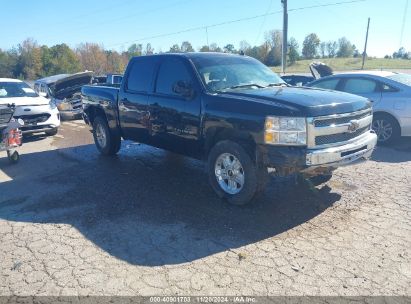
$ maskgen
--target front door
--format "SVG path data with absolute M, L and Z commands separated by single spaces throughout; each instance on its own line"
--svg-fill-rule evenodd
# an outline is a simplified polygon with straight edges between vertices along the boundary
M 160 64 L 155 84 L 155 90 L 149 101 L 150 123 L 150 130 L 151 140 L 153 145 L 187 155 L 195 155 L 197 151 L 200 128 L 200 110 L 201 98 L 199 92 L 198 84 L 194 81 L 195 77 L 192 68 L 185 59 L 174 56 L 169 56 L 164 58 Z M 183 96 L 175 91 L 175 85 L 179 82 L 183 82 L 190 85 L 198 93 L 189 98 Z

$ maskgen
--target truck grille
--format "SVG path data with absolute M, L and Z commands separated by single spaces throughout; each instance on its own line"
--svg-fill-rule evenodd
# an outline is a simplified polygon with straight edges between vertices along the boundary
M 319 148 L 336 146 L 355 139 L 370 130 L 372 122 L 372 109 L 367 109 L 365 110 L 355 112 L 319 117 L 308 118 L 307 131 L 308 136 L 307 141 L 308 148 Z
M 71 100 L 70 103 L 72 104 L 72 108 L 75 110 L 81 108 L 82 108 L 82 103 L 81 99 L 77 99 L 75 100 Z
M 43 114 L 27 115 L 15 117 L 16 119 L 20 118 L 24 121 L 25 125 L 33 125 L 47 121 L 51 115 L 47 113 L 45 113 Z
M 348 141 L 364 133 L 368 130 L 369 130 L 369 127 L 364 127 L 352 133 L 342 133 L 329 135 L 317 136 L 315 139 L 315 143 L 317 146 L 343 142 Z
M 319 120 L 315 120 L 315 127 L 323 127 L 333 125 L 349 123 L 350 121 L 354 119 L 358 120 L 363 118 L 369 116 L 371 111 L 368 111 L 368 112 L 357 114 L 352 116 L 338 117 L 326 119 Z

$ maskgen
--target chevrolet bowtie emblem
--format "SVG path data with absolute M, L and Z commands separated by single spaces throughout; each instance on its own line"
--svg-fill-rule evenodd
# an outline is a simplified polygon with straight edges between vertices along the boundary
M 358 130 L 360 126 L 359 122 L 357 121 L 359 120 L 351 120 L 349 123 L 348 128 L 348 132 L 351 133 L 352 133 Z

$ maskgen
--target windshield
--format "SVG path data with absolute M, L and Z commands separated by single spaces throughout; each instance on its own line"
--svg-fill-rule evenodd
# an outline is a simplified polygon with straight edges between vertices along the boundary
M 407 74 L 396 74 L 394 75 L 386 77 L 390 79 L 406 85 L 411 86 L 411 75 Z
M 30 86 L 23 82 L 1 82 L 0 85 L 0 98 L 5 98 L 26 97 L 38 97 L 37 93 L 34 90 L 30 88 Z
M 257 60 L 249 57 L 232 56 L 211 56 L 209 57 L 194 57 L 192 60 L 207 90 L 215 92 L 233 89 L 248 88 L 254 88 L 256 89 L 269 86 L 285 84 L 285 82 L 275 73 L 269 68 Z

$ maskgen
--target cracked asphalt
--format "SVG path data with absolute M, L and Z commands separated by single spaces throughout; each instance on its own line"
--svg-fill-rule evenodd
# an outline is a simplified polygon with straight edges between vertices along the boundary
M 296 184 L 291 180 L 273 180 L 263 195 L 252 205 L 242 208 L 225 205 L 212 192 L 201 162 L 135 143 L 123 142 L 120 154 L 113 159 L 99 156 L 87 127 L 80 121 L 64 122 L 58 135 L 52 139 L 39 136 L 27 138 L 19 165 L 9 165 L 4 155 L 0 154 L 0 295 L 32 296 L 37 295 L 263 295 L 312 295 L 331 296 L 411 295 L 411 140 L 404 140 L 394 148 L 378 148 L 370 162 L 338 169 L 331 181 L 314 189 Z

